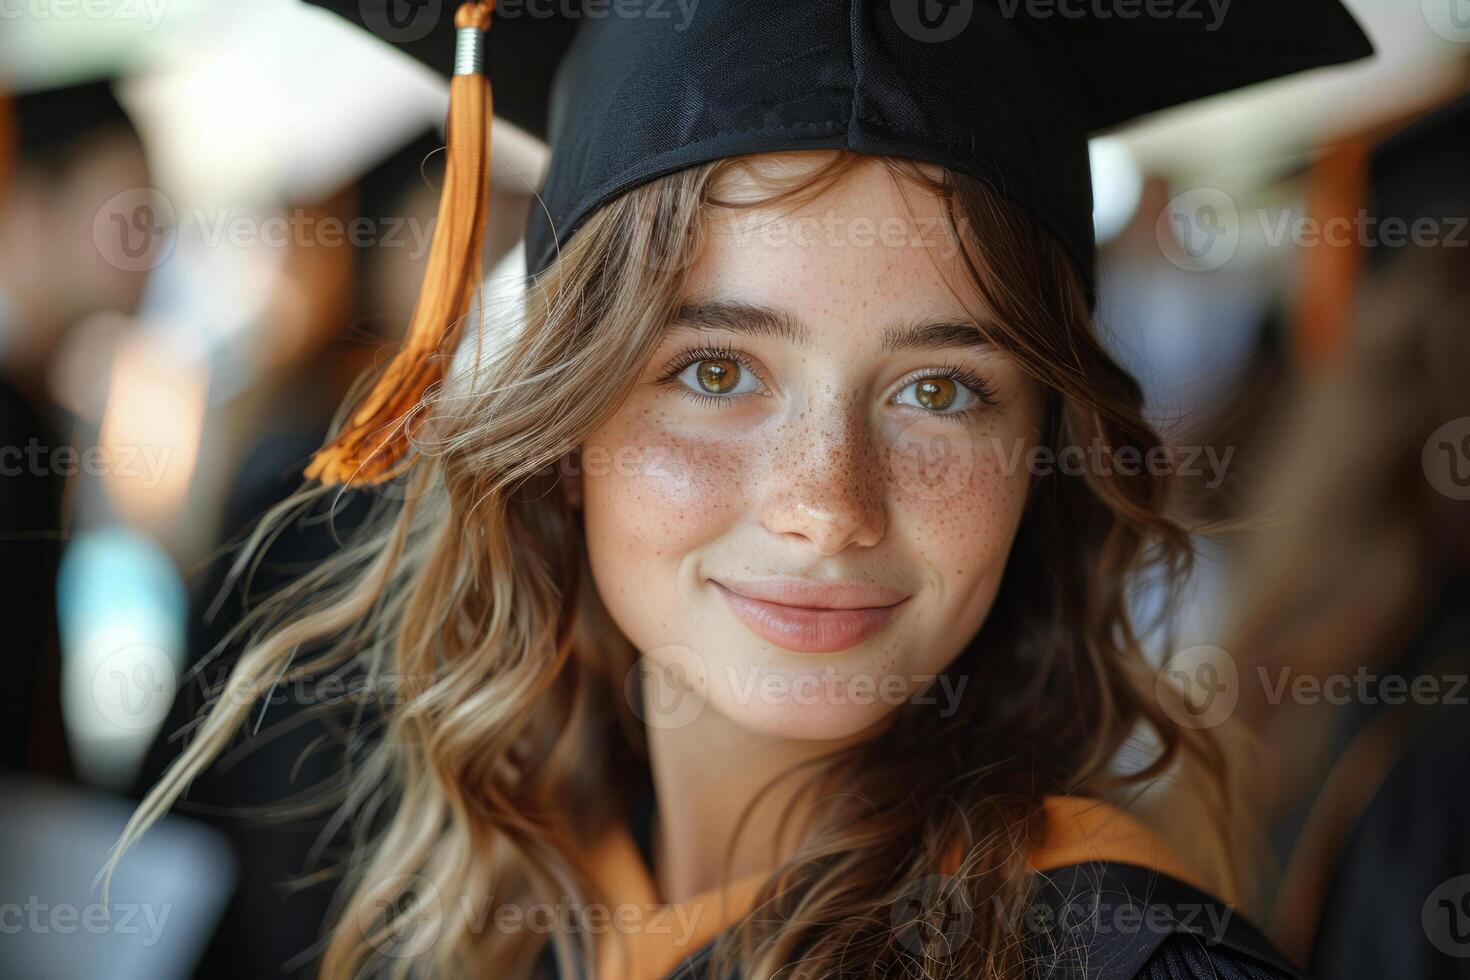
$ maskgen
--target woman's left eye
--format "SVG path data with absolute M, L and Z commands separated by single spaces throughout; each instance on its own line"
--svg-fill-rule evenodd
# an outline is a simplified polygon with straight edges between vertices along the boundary
M 931 374 L 916 378 L 904 384 L 894 398 L 896 403 L 910 405 L 936 415 L 965 416 L 996 403 L 994 390 L 987 381 L 965 368 L 951 368 L 942 373 Z

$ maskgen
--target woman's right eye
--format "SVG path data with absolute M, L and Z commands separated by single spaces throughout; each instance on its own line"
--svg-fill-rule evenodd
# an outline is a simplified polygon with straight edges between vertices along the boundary
M 675 376 L 694 393 L 720 397 L 726 397 L 759 391 L 759 382 L 753 373 L 743 368 L 738 361 L 728 358 L 702 358 L 691 363 Z
M 744 395 L 766 393 L 753 364 L 745 353 L 722 346 L 712 347 L 704 346 L 683 351 L 669 362 L 657 380 L 660 385 L 673 385 L 678 393 L 703 403 L 728 405 Z

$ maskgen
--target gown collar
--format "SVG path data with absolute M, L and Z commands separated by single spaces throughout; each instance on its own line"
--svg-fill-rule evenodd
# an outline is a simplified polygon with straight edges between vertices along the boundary
M 651 797 L 644 797 L 634 809 L 634 825 L 614 822 L 587 854 L 587 866 L 609 905 L 610 927 L 597 937 L 598 980 L 663 980 L 685 959 L 697 952 L 749 911 L 758 892 L 771 870 L 760 871 L 705 890 L 677 903 L 662 902 L 650 870 L 649 823 L 652 813 Z M 1054 796 L 1043 800 L 1044 819 L 1033 839 L 1028 863 L 1033 871 L 1044 872 L 1092 862 L 1109 862 L 1147 867 L 1203 889 L 1200 877 L 1167 843 L 1135 817 L 1105 802 L 1085 797 Z M 946 856 L 940 872 L 951 873 L 958 867 L 962 852 L 955 846 Z

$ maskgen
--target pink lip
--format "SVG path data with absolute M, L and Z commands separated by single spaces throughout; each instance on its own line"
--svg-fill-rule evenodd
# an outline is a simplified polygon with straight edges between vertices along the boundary
M 725 583 L 711 579 L 736 614 L 754 633 L 772 643 L 795 652 L 825 653 L 845 650 L 862 642 L 881 630 L 891 619 L 897 609 L 909 597 L 896 590 L 860 583 L 821 583 L 791 579 L 777 579 Z

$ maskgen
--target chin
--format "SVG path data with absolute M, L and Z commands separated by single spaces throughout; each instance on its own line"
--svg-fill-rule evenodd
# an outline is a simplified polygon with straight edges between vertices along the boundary
M 896 666 L 892 646 L 875 646 L 871 649 L 858 648 L 838 654 L 801 654 L 774 648 L 757 660 L 751 657 L 710 657 L 708 663 L 720 663 L 709 678 L 708 706 L 745 730 L 773 737 L 814 741 L 844 739 L 859 734 L 901 707 L 915 687 L 902 665 Z
M 751 705 L 732 700 L 729 704 L 717 695 L 710 700 L 707 708 L 718 711 L 734 724 L 751 733 L 777 739 L 807 741 L 830 741 L 847 739 L 857 735 L 883 720 L 895 707 L 887 704 L 859 705 Z

